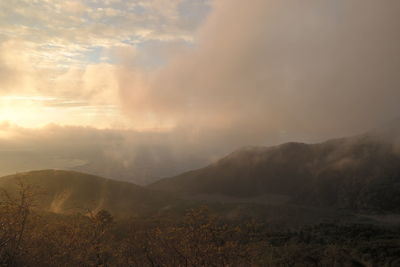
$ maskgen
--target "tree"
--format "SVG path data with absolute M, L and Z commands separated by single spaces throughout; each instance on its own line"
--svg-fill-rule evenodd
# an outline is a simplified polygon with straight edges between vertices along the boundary
M 32 186 L 24 184 L 21 179 L 16 179 L 17 192 L 14 195 L 3 189 L 0 190 L 0 262 L 7 265 L 14 264 L 17 256 L 22 252 L 21 246 L 28 223 L 29 215 L 31 214 L 31 210 L 34 204 L 35 195 Z

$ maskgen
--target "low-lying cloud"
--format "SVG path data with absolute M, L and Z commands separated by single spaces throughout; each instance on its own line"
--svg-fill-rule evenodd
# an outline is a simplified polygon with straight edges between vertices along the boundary
M 216 151 L 206 149 L 196 142 L 192 142 L 189 138 L 182 136 L 182 132 L 176 134 L 159 132 L 141 132 L 130 130 L 97 129 L 89 127 L 66 127 L 51 125 L 38 129 L 23 128 L 9 123 L 1 123 L 0 128 L 0 176 L 21 171 L 50 168 L 61 169 L 72 169 L 121 180 L 128 180 L 140 184 L 145 184 L 163 177 L 175 175 L 188 170 L 201 167 L 215 159 Z
M 22 53 L 15 53 L 18 64 L 8 53 L 18 48 L 19 41 L 2 42 L 0 49 L 0 87 L 2 94 L 8 94 L 7 87 L 21 88 L 28 94 L 32 89 L 57 98 L 76 101 L 84 106 L 109 107 L 117 113 L 121 111 L 129 119 L 109 124 L 120 115 L 106 116 L 112 112 L 97 113 L 90 125 L 110 126 L 110 130 L 85 127 L 64 127 L 52 125 L 41 129 L 29 129 L 3 124 L 0 130 L 0 146 L 4 164 L 8 164 L 11 154 L 20 155 L 26 169 L 65 166 L 97 173 L 115 178 L 128 179 L 132 176 L 141 177 L 137 182 L 144 183 L 146 179 L 172 175 L 182 171 L 201 166 L 239 147 L 249 145 L 271 145 L 288 141 L 318 142 L 329 138 L 361 133 L 400 116 L 400 75 L 400 39 L 399 22 L 400 2 L 396 0 L 322 0 L 293 1 L 255 0 L 214 0 L 211 12 L 190 45 L 181 41 L 156 42 L 138 49 L 131 45 L 109 46 L 103 62 L 95 62 L 64 71 L 48 71 L 54 79 L 43 81 L 44 69 L 39 72 L 32 66 L 29 49 Z M 174 32 L 170 30 L 165 33 L 165 38 Z M 29 163 L 34 159 L 41 159 L 35 163 Z M 75 120 L 79 126 L 79 115 Z
M 162 121 L 172 121 L 176 126 L 196 129 L 200 132 L 212 131 L 220 134 L 221 143 L 231 139 L 235 145 L 270 143 L 292 140 L 314 141 L 337 136 L 361 132 L 400 115 L 398 100 L 400 96 L 400 79 L 398 73 L 400 66 L 400 34 L 398 30 L 400 3 L 392 0 L 376 1 L 372 0 L 306 1 L 277 1 L 255 0 L 250 2 L 238 0 L 215 1 L 213 11 L 198 35 L 196 45 L 191 51 L 186 51 L 155 73 L 149 74 L 145 83 L 135 86 L 136 77 L 121 79 L 119 86 L 125 105 L 133 119 L 139 120 L 147 115 Z

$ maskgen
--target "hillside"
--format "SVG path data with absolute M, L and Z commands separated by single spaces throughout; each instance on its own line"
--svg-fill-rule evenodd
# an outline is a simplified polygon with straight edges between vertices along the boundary
M 52 170 L 41 170 L 21 173 L 0 178 L 0 188 L 4 189 L 14 195 L 18 189 L 18 181 L 20 181 L 25 185 L 31 187 L 37 202 L 35 206 L 39 209 L 59 213 L 71 213 L 78 212 L 85 213 L 89 210 L 95 212 L 102 209 L 110 211 L 113 215 L 122 216 L 138 216 L 150 213 L 155 213 L 176 203 L 174 199 L 162 193 L 155 193 L 148 189 L 126 182 L 115 181 L 100 177 L 72 171 Z
M 151 185 L 150 188 L 165 191 L 188 194 L 217 194 L 238 197 L 252 197 L 266 195 L 280 195 L 290 198 L 292 203 L 325 207 L 346 208 L 355 210 L 400 211 L 400 157 L 393 136 L 389 139 L 386 131 L 380 131 L 379 134 L 373 133 L 352 137 L 332 140 L 317 144 L 289 143 L 273 147 L 252 147 L 239 150 L 211 165 L 201 169 L 188 172 L 175 177 L 163 179 Z

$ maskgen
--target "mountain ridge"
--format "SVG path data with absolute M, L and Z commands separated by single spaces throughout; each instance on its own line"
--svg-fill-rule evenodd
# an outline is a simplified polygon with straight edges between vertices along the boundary
M 149 188 L 176 193 L 195 194 L 217 194 L 240 197 L 253 197 L 261 195 L 276 194 L 290 196 L 292 202 L 310 205 L 365 210 L 399 211 L 400 197 L 400 154 L 396 146 L 395 138 L 388 139 L 384 134 L 388 131 L 383 131 L 378 134 L 374 132 L 348 137 L 329 140 L 321 143 L 311 144 L 292 142 L 270 147 L 247 147 L 235 151 L 211 165 L 176 176 L 163 179 L 150 185 Z

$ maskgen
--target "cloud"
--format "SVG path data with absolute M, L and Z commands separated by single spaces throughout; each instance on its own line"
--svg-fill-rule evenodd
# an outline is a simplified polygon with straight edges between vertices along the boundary
M 313 142 L 335 137 L 363 132 L 383 122 L 399 116 L 400 82 L 398 71 L 400 67 L 400 34 L 398 30 L 400 2 L 393 0 L 288 1 L 254 0 L 220 0 L 212 2 L 211 12 L 196 34 L 194 34 L 210 3 L 202 1 L 200 13 L 192 0 L 175 1 L 153 0 L 149 1 L 106 1 L 95 4 L 88 1 L 79 1 L 86 8 L 82 16 L 82 6 L 64 7 L 60 1 L 21 2 L 10 4 L 1 2 L 0 26 L 3 34 L 0 38 L 0 94 L 34 93 L 58 99 L 50 103 L 41 101 L 40 109 L 32 109 L 38 114 L 49 114 L 50 121 L 66 124 L 88 125 L 115 128 L 109 131 L 81 127 L 38 130 L 15 130 L 15 136 L 33 136 L 29 144 L 38 143 L 49 149 L 74 153 L 73 159 L 86 160 L 93 157 L 83 157 L 78 155 L 102 155 L 97 166 L 112 158 L 111 162 L 123 162 L 127 166 L 134 166 L 138 155 L 165 155 L 157 161 L 152 156 L 152 163 L 172 158 L 186 168 L 192 164 L 184 161 L 186 157 L 191 162 L 206 162 L 243 145 L 269 145 L 291 140 Z M 7 14 L 16 15 L 18 24 L 1 23 L 10 19 Z M 127 138 L 125 132 L 116 128 L 137 128 Z M 62 107 L 56 111 L 42 108 Z M 59 144 L 77 144 L 67 148 Z M 3 136 L 11 136 L 8 131 L 3 131 Z M 194 14 L 192 22 L 187 14 Z M 30 117 L 21 111 L 21 116 Z
M 312 141 L 361 132 L 400 115 L 400 110 L 397 102 L 400 97 L 398 70 L 400 66 L 400 34 L 398 30 L 400 3 L 392 0 L 378 1 L 371 0 L 309 1 L 304 2 L 255 0 L 251 2 L 236 0 L 214 2 L 213 10 L 198 34 L 196 44 L 191 51 L 183 53 L 157 72 L 149 75 L 146 83 L 136 87 L 134 78 L 120 81 L 121 97 L 134 120 L 147 113 L 161 120 L 171 120 L 180 127 L 196 128 L 202 134 L 212 131 L 220 133 L 221 143 L 230 140 L 237 145 L 247 144 L 272 143 L 290 140 Z
M 35 1 L 0 1 L 0 97 L 5 96 L 35 97 L 40 96 L 68 99 L 76 103 L 80 102 L 85 103 L 81 118 L 76 119 L 77 112 L 72 116 L 70 110 L 54 109 L 46 122 L 45 113 L 37 101 L 23 107 L 19 105 L 12 107 L 8 104 L 1 107 L 3 120 L 9 120 L 26 111 L 28 107 L 32 107 L 29 117 L 41 117 L 27 124 L 27 119 L 15 121 L 29 127 L 36 123 L 41 127 L 44 123 L 55 122 L 61 124 L 83 124 L 100 127 L 127 124 L 120 111 L 119 78 L 127 75 L 142 79 L 144 70 L 157 68 L 171 58 L 172 52 L 192 43 L 194 30 L 205 16 L 204 10 L 197 15 L 196 10 L 185 8 L 192 0 L 106 1 L 88 1 L 84 0 L 52 1 L 41 0 Z M 112 105 L 118 111 L 104 117 L 98 116 L 88 119 L 93 109 L 87 111 L 87 106 L 101 106 L 106 110 Z M 209 3 L 196 0 L 199 7 L 203 8 Z M 193 14 L 191 19 L 185 18 L 180 5 L 184 6 L 185 15 Z M 74 121 L 66 117 L 72 117 Z M 58 118 L 54 113 L 58 113 Z
M 63 1 L 65 2 L 61 3 L 61 9 L 71 13 L 76 13 L 80 14 L 84 13 L 87 8 L 84 4 L 78 1 Z
M 46 67 L 52 64 L 66 69 L 71 65 L 88 63 L 83 58 L 88 51 L 94 47 L 108 48 L 121 45 L 128 44 L 133 46 L 149 40 L 169 41 L 182 40 L 190 42 L 195 28 L 205 15 L 195 16 L 189 21 L 180 12 L 180 5 L 193 0 L 187 0 L 111 1 L 80 1 L 76 0 L 60 1 L 47 1 L 43 0 L 35 1 L 27 1 L 8 1 L 0 3 L 0 40 L 23 40 L 36 45 L 34 54 L 37 56 L 36 67 Z M 191 28 L 187 28 L 182 20 L 190 22 Z M 98 59 L 90 58 L 90 63 L 96 63 Z M 203 1 L 199 1 L 203 6 L 208 4 Z
M 128 180 L 142 184 L 148 183 L 162 177 L 175 175 L 181 172 L 202 166 L 208 163 L 213 155 L 210 150 L 205 153 L 201 146 L 187 138 L 183 138 L 183 131 L 176 134 L 165 132 L 141 132 L 132 130 L 98 129 L 90 127 L 64 127 L 52 124 L 42 128 L 34 129 L 20 127 L 10 123 L 0 123 L 0 163 L 1 167 L 0 176 L 20 171 L 26 171 L 34 169 L 56 168 L 61 169 L 74 169 L 116 179 Z

